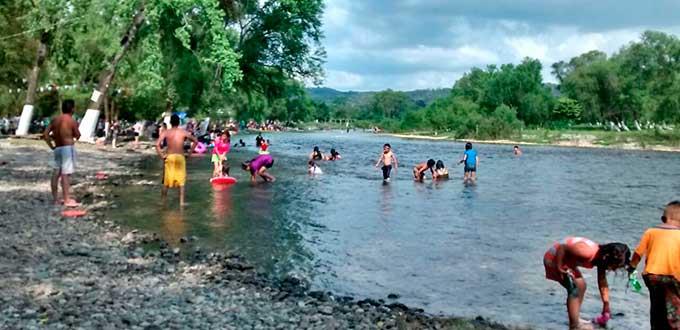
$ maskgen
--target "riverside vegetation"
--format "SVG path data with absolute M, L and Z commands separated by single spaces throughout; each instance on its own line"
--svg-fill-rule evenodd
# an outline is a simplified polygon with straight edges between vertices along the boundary
M 680 41 L 672 34 L 649 30 L 611 56 L 599 51 L 590 51 L 569 60 L 550 64 L 557 84 L 546 83 L 541 74 L 544 63 L 527 57 L 520 63 L 471 69 L 449 89 L 406 92 L 388 90 L 368 93 L 345 93 L 327 98 L 314 90 L 305 89 L 301 80 L 322 83 L 324 52 L 321 20 L 324 5 L 322 0 L 252 2 L 248 1 L 187 0 L 177 1 L 141 0 L 111 1 L 49 0 L 36 7 L 30 1 L 14 1 L 0 9 L 0 30 L 8 32 L 0 40 L 0 116 L 14 116 L 20 112 L 22 104 L 34 104 L 37 118 L 53 115 L 61 98 L 75 98 L 81 115 L 84 109 L 101 106 L 108 121 L 118 118 L 132 120 L 157 118 L 166 110 L 182 110 L 195 117 L 277 120 L 292 126 L 304 126 L 305 122 L 318 122 L 327 127 L 350 121 L 353 127 L 378 127 L 387 131 L 445 135 L 460 139 L 509 139 L 541 143 L 595 135 L 597 143 L 678 146 L 680 133 L 674 127 L 680 120 Z M 104 94 L 101 102 L 91 103 L 89 99 L 94 86 Z

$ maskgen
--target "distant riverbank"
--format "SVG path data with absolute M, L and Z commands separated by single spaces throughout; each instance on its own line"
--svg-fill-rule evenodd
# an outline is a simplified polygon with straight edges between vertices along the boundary
M 416 132 L 408 134 L 400 133 L 383 133 L 387 135 L 402 138 L 412 139 L 447 140 L 494 144 L 521 145 L 546 145 L 572 147 L 595 148 L 610 148 L 614 149 L 680 152 L 680 133 L 673 131 L 642 131 L 620 132 L 593 130 L 524 130 L 521 135 L 508 139 L 495 139 L 491 140 L 477 139 L 459 139 L 450 134 L 446 133 L 436 135 L 431 132 Z

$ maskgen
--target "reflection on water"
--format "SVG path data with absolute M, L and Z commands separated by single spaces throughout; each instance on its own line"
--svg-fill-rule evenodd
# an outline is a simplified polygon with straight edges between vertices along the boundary
M 177 242 L 181 238 L 186 236 L 186 228 L 187 226 L 184 217 L 184 211 L 180 209 L 178 210 L 166 209 L 161 211 L 162 224 L 160 233 L 163 238 L 171 242 Z
M 448 142 L 407 141 L 380 136 L 332 133 L 318 134 L 269 134 L 276 163 L 271 171 L 279 180 L 273 184 L 250 185 L 246 172 L 234 171 L 239 183 L 217 192 L 208 182 L 211 171 L 208 157 L 188 159 L 187 199 L 190 204 L 183 212 L 178 210 L 171 194 L 166 208 L 160 207 L 158 187 L 121 187 L 121 207 L 111 211 L 111 216 L 128 226 L 157 231 L 173 242 L 184 236 L 195 236 L 210 249 L 237 250 L 261 270 L 275 277 L 295 271 L 310 278 L 315 288 L 360 296 L 383 297 L 390 293 L 399 293 L 401 302 L 423 307 L 427 310 L 465 316 L 484 315 L 503 322 L 536 324 L 539 328 L 565 329 L 564 290 L 556 283 L 544 279 L 542 255 L 552 242 L 569 235 L 582 235 L 599 242 L 622 241 L 634 247 L 645 228 L 657 224 L 661 205 L 680 196 L 679 154 L 666 153 L 539 147 L 525 147 L 523 157 L 513 157 L 511 146 L 476 145 L 481 158 L 477 185 L 462 185 L 463 168 L 455 165 L 463 150 L 463 144 Z M 384 143 L 391 143 L 404 169 L 430 158 L 442 159 L 451 168 L 449 181 L 413 183 L 409 171 L 397 171 L 389 184 L 382 184 L 381 174 L 373 165 Z M 612 310 L 626 314 L 609 322 L 618 329 L 647 329 L 648 296 L 625 293 L 625 276 L 610 276 Z M 326 151 L 336 147 L 344 157 L 339 162 L 319 162 L 325 174 L 311 178 L 306 173 L 306 157 L 314 144 Z M 585 270 L 588 288 L 583 309 L 584 318 L 594 316 L 601 310 L 594 270 Z M 230 153 L 234 164 L 253 157 L 256 149 L 251 147 Z M 148 172 L 158 174 L 158 168 L 150 168 Z
M 214 186 L 212 193 L 213 200 L 212 211 L 212 219 L 211 226 L 217 230 L 228 230 L 228 226 L 233 216 L 233 209 L 231 193 L 231 186 Z

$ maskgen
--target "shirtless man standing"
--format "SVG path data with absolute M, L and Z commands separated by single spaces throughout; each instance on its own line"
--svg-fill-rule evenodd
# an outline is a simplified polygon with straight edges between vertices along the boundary
M 75 102 L 71 99 L 62 101 L 62 114 L 53 119 L 50 124 L 45 130 L 43 134 L 43 138 L 54 153 L 54 171 L 51 180 L 51 187 L 54 203 L 59 205 L 58 196 L 58 186 L 59 178 L 61 177 L 62 188 L 63 192 L 63 202 L 65 206 L 73 207 L 79 205 L 75 200 L 70 197 L 70 175 L 74 173 L 75 165 L 75 153 L 74 144 L 76 140 L 80 138 L 80 134 L 77 123 L 72 117 L 75 106 Z
M 156 143 L 156 150 L 160 158 L 164 160 L 164 174 L 162 192 L 163 199 L 167 196 L 168 188 L 179 188 L 180 207 L 185 205 L 185 191 L 184 187 L 186 179 L 186 163 L 184 155 L 184 143 L 186 138 L 192 142 L 190 153 L 193 153 L 197 145 L 198 141 L 195 137 L 183 129 L 179 128 L 180 120 L 177 115 L 172 115 L 170 122 L 172 127 L 161 133 Z M 164 154 L 161 145 L 165 139 L 167 146 L 166 151 Z

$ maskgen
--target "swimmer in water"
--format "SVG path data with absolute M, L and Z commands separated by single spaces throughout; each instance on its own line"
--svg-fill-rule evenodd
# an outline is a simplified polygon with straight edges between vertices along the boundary
M 239 142 L 234 144 L 234 147 L 244 147 L 246 146 L 245 142 L 241 139 L 239 139 Z
M 268 149 L 269 145 L 268 143 L 264 142 L 262 142 L 260 146 L 260 151 L 259 149 L 258 154 L 263 155 L 268 155 L 269 153 Z
M 464 172 L 464 183 L 475 183 L 476 179 L 476 170 L 479 162 L 479 158 L 476 150 L 472 148 L 472 145 L 469 141 L 465 146 L 465 152 L 463 157 L 458 164 L 465 163 Z
M 593 329 L 591 322 L 580 319 L 580 310 L 586 290 L 586 282 L 578 267 L 589 268 L 597 267 L 597 275 L 598 285 L 603 306 L 602 314 L 611 313 L 610 307 L 609 294 L 606 272 L 623 268 L 629 265 L 631 252 L 626 244 L 618 243 L 598 244 L 586 238 L 578 237 L 568 237 L 563 240 L 555 243 L 544 255 L 544 265 L 546 278 L 557 282 L 565 288 L 567 293 L 566 303 L 569 321 L 569 329 Z
M 434 180 L 435 176 L 434 169 L 434 167 L 436 163 L 434 159 L 430 159 L 425 163 L 421 163 L 415 166 L 413 169 L 414 180 L 417 181 L 421 182 L 423 181 L 425 176 L 425 172 L 429 170 Z
M 435 178 L 438 179 L 448 179 L 449 177 L 448 169 L 445 166 L 442 160 L 438 160 L 436 163 L 435 168 Z
M 312 153 L 309 155 L 309 159 L 312 160 L 317 161 L 324 160 L 324 156 L 322 152 L 320 151 L 318 146 L 315 146 Z
M 521 156 L 523 152 L 522 151 L 519 147 L 520 146 L 515 145 L 513 148 L 513 154 L 516 156 Z
M 256 176 L 258 175 L 263 178 L 264 182 L 274 182 L 276 178 L 266 171 L 273 166 L 274 160 L 271 155 L 259 155 L 251 160 L 242 164 L 242 169 L 251 173 L 251 182 L 256 183 Z
M 309 160 L 308 163 L 308 172 L 310 175 L 314 175 L 323 174 L 322 170 L 321 169 L 313 160 Z
M 398 161 L 396 156 L 391 149 L 391 145 L 387 143 L 383 147 L 383 153 L 380 155 L 375 167 L 379 167 L 382 162 L 383 166 L 382 165 L 383 180 L 385 182 L 389 182 L 391 177 L 391 172 L 394 167 L 395 172 L 398 167 Z
M 330 153 L 326 158 L 327 161 L 332 161 L 339 160 L 342 158 L 338 152 L 333 148 L 331 148 Z

